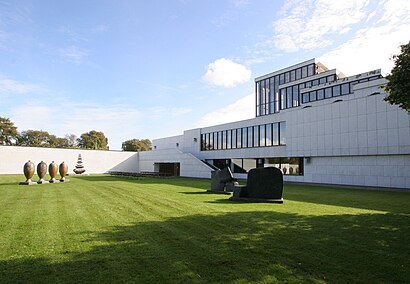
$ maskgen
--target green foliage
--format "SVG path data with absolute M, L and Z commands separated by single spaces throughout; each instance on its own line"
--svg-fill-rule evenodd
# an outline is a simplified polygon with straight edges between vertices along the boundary
M 123 151 L 148 151 L 152 149 L 152 142 L 148 139 L 141 139 L 143 140 L 135 139 L 130 139 L 132 140 L 128 140 L 122 143 L 122 147 Z
M 401 54 L 392 56 L 395 64 L 395 65 L 390 74 L 385 78 L 389 81 L 383 88 L 389 93 L 385 100 L 392 104 L 396 104 L 405 110 L 410 113 L 410 41 L 409 43 L 401 46 Z
M 109 149 L 108 144 L 108 140 L 105 136 L 103 132 L 99 132 L 94 130 L 91 131 L 86 133 L 83 133 L 77 140 L 78 146 L 81 148 L 86 149 L 103 150 L 107 150 Z
M 11 145 L 16 144 L 17 140 L 18 133 L 17 131 L 17 127 L 15 127 L 13 122 L 12 122 L 7 118 L 0 117 L 0 145 Z
M 225 195 L 208 194 L 204 191 L 210 187 L 210 180 L 180 178 L 159 179 L 151 178 L 135 179 L 105 176 L 70 177 L 70 182 L 22 187 L 16 184 L 25 179 L 23 175 L 15 176 L 1 175 L 0 180 L 0 283 L 30 283 L 37 279 L 42 283 L 333 283 L 410 283 L 410 276 L 408 267 L 410 247 L 409 238 L 410 194 L 406 192 L 389 192 L 302 185 L 285 185 L 284 205 L 275 204 L 230 202 Z
M 19 145 L 21 146 L 36 147 L 52 147 L 53 143 L 52 141 L 56 139 L 55 135 L 50 135 L 47 131 L 37 130 L 27 130 L 22 132 L 19 136 Z

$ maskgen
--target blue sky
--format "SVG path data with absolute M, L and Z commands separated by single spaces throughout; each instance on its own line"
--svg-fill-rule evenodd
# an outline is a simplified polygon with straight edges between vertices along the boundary
M 10 118 L 21 131 L 30 129 L 43 130 L 60 137 L 72 133 L 78 136 L 91 130 L 103 131 L 109 139 L 110 149 L 120 149 L 123 141 L 135 138 L 158 138 L 182 134 L 182 130 L 254 117 L 254 77 L 315 57 L 330 68 L 337 68 L 348 76 L 379 68 L 386 74 L 392 68 L 391 56 L 399 52 L 399 45 L 410 41 L 410 1 L 404 0 L 371 1 L 351 0 L 340 1 L 326 0 L 254 1 L 250 0 L 208 1 L 190 0 L 164 1 L 34 1 L 22 0 L 18 1 L 0 1 L 0 116 Z

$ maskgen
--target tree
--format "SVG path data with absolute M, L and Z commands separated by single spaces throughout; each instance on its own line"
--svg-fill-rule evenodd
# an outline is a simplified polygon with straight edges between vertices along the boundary
M 122 143 L 122 147 L 123 151 L 147 151 L 152 149 L 152 142 L 148 139 L 141 139 L 143 140 L 135 139 L 130 139 L 132 140 L 128 140 Z
M 50 137 L 49 141 L 50 145 L 48 146 L 55 148 L 72 148 L 68 139 L 64 138 L 57 137 L 53 135 L 50 135 Z
M 86 149 L 103 150 L 107 150 L 109 149 L 108 144 L 108 140 L 105 136 L 103 132 L 99 132 L 94 130 L 91 131 L 86 133 L 83 133 L 77 140 L 78 146 L 81 148 Z
M 67 134 L 66 133 L 65 138 L 68 142 L 68 148 L 76 148 L 77 146 L 77 141 L 78 139 L 76 135 L 74 134 Z
M 405 110 L 410 113 L 410 41 L 409 43 L 401 46 L 401 54 L 392 56 L 392 58 L 395 64 L 390 74 L 386 78 L 389 82 L 383 87 L 389 94 L 385 97 L 385 101 L 387 101 L 391 104 L 396 104 Z
M 28 131 L 23 131 L 19 136 L 19 145 L 23 146 L 36 147 L 52 147 L 52 141 L 56 138 L 54 135 L 50 135 L 47 131 L 37 130 L 26 130 Z
M 16 144 L 18 135 L 17 128 L 18 127 L 15 127 L 13 122 L 12 122 L 7 118 L 0 117 L 0 145 L 11 145 Z

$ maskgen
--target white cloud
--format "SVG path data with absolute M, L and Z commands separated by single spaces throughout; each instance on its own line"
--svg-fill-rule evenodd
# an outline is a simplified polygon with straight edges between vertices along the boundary
M 391 56 L 400 52 L 399 45 L 408 43 L 409 39 L 410 21 L 410 1 L 389 0 L 383 2 L 372 11 L 369 15 L 378 15 L 379 20 L 365 28 L 357 30 L 351 39 L 325 54 L 317 59 L 330 68 L 336 67 L 342 71 L 347 75 L 352 75 L 374 69 L 381 68 L 384 73 L 390 72 L 393 64 Z
M 88 51 L 77 46 L 73 45 L 63 48 L 62 47 L 59 51 L 60 56 L 61 56 L 72 62 L 77 63 L 81 63 L 85 57 L 87 57 L 89 53 Z
M 13 94 L 23 94 L 39 92 L 40 92 L 45 90 L 41 87 L 37 85 L 24 83 L 10 79 L 0 79 L 0 96 L 5 96 Z
M 243 65 L 234 62 L 229 59 L 221 58 L 216 60 L 208 65 L 208 69 L 206 73 L 203 77 L 204 80 L 213 85 L 226 87 L 227 88 L 235 87 L 237 84 L 244 83 L 249 81 L 251 77 L 251 71 Z
M 255 117 L 255 110 L 253 106 L 255 102 L 255 98 L 254 94 L 249 94 L 251 95 L 246 96 L 227 106 L 216 110 L 207 114 L 201 118 L 197 127 L 203 127 L 216 125 L 248 119 Z
M 275 46 L 279 49 L 288 52 L 294 52 L 300 50 L 307 49 L 307 50 L 316 48 L 329 46 L 332 42 L 330 36 L 347 33 L 353 25 L 368 17 L 365 10 L 369 3 L 369 0 L 346 0 L 342 1 L 326 0 L 309 1 L 303 0 L 297 0 L 295 1 L 288 1 L 281 11 L 282 17 L 274 22 L 273 26 L 275 34 Z

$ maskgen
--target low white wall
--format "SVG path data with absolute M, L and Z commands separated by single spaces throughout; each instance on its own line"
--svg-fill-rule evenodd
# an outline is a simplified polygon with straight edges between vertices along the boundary
M 65 149 L 29 147 L 7 146 L 0 146 L 0 174 L 22 174 L 24 165 L 29 159 L 36 165 L 43 160 L 48 165 L 54 160 L 58 165 L 63 161 L 68 164 L 69 172 L 67 173 L 72 174 L 78 159 L 78 154 L 81 154 L 84 167 L 87 173 L 93 174 L 111 171 L 137 172 L 139 171 L 138 162 L 138 153 L 134 152 L 109 151 L 95 150 Z
M 183 153 L 176 149 L 168 149 L 166 150 L 159 150 L 143 152 L 139 152 L 139 166 L 140 171 L 147 171 L 154 172 L 154 163 L 180 163 L 180 175 L 184 177 L 211 178 L 211 168 L 195 157 L 191 154 L 187 153 Z
M 310 157 L 310 163 L 305 163 L 304 176 L 284 176 L 287 181 L 348 185 L 375 187 L 396 188 L 410 189 L 410 155 L 381 155 L 379 156 L 355 156 L 325 157 Z

